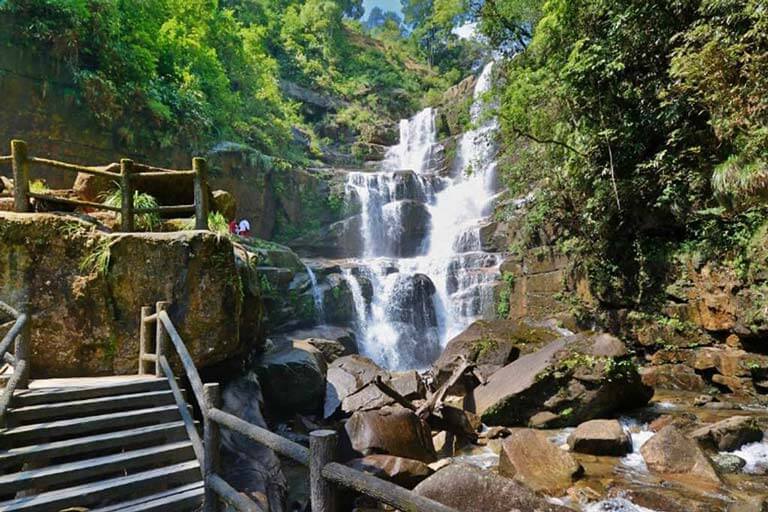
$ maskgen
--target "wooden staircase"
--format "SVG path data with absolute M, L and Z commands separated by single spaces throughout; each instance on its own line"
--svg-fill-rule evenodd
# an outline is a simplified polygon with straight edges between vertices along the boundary
M 201 470 L 168 380 L 164 378 L 142 376 L 110 379 L 76 379 L 48 384 L 43 381 L 33 381 L 29 389 L 16 391 L 7 414 L 7 427 L 0 430 L 0 512 L 57 512 L 69 509 L 80 512 L 195 511 L 202 507 L 204 492 Z

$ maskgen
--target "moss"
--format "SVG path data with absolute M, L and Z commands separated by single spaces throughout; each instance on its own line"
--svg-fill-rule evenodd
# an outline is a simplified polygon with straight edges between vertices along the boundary
M 490 352 L 497 350 L 499 348 L 499 344 L 497 340 L 488 337 L 484 337 L 479 340 L 474 344 L 473 348 L 473 352 L 476 352 L 478 358 L 482 357 Z

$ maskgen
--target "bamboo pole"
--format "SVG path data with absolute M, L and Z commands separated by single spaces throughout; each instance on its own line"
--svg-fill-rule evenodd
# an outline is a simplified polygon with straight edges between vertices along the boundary
M 19 140 L 11 140 L 12 166 L 14 181 L 14 211 L 21 213 L 27 213 L 31 211 L 31 207 L 29 195 L 29 163 L 28 150 L 26 142 Z

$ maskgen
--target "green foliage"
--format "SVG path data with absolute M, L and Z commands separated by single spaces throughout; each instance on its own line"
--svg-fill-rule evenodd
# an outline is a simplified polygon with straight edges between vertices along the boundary
M 80 264 L 80 271 L 86 274 L 95 274 L 101 276 L 105 276 L 108 274 L 111 257 L 111 247 L 112 241 L 109 239 L 99 239 L 92 251 L 84 257 Z
M 49 192 L 50 190 L 46 184 L 43 180 L 33 180 L 29 182 L 29 191 L 33 193 L 42 194 Z
M 230 10 L 221 8 L 215 0 L 150 0 L 141 2 L 102 0 L 10 0 L 1 9 L 12 14 L 17 21 L 19 39 L 43 46 L 50 53 L 65 60 L 74 73 L 81 97 L 104 127 L 119 126 L 118 133 L 125 144 L 167 147 L 177 144 L 199 147 L 221 137 L 241 140 L 269 153 L 286 149 L 295 115 L 292 108 L 281 96 L 276 79 L 277 63 L 268 53 L 264 30 L 246 25 Z
M 531 245 L 552 240 L 535 240 L 542 232 L 567 242 L 581 257 L 599 299 L 617 306 L 643 303 L 657 295 L 676 243 L 737 235 L 723 226 L 702 234 L 697 213 L 721 205 L 729 211 L 722 220 L 731 225 L 731 206 L 752 207 L 764 185 L 768 127 L 766 67 L 768 13 L 757 0 L 606 2 L 600 0 L 531 2 L 514 0 L 509 2 L 487 1 L 481 9 L 483 31 L 504 49 L 525 48 L 517 57 L 506 62 L 500 110 L 503 140 L 508 141 L 500 166 L 506 182 L 516 195 L 537 187 L 537 197 L 525 229 Z M 557 227 L 556 231 L 540 229 L 546 225 Z M 731 245 L 742 245 L 738 239 L 730 239 Z
M 220 236 L 229 236 L 229 224 L 224 216 L 219 212 L 210 212 L 208 216 L 207 223 L 209 231 L 215 233 Z
M 135 226 L 142 231 L 153 231 L 162 223 L 159 214 L 155 213 L 143 213 L 135 216 Z M 142 193 L 134 190 L 133 203 L 133 209 L 154 209 L 159 207 L 157 200 L 152 196 L 146 193 Z M 118 207 L 122 206 L 122 189 L 118 185 L 118 188 L 108 193 L 104 196 L 102 201 L 105 206 Z

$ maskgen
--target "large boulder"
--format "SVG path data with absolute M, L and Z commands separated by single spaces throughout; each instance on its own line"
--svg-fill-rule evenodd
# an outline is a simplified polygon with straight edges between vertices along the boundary
M 473 323 L 460 334 L 451 339 L 433 366 L 438 383 L 444 382 L 452 373 L 461 358 L 474 363 L 484 372 L 490 374 L 518 358 L 520 354 L 530 352 L 560 337 L 556 332 L 546 328 L 533 327 L 521 322 L 508 320 L 480 320 Z
M 388 455 L 369 455 L 364 457 L 347 462 L 347 465 L 360 471 L 366 472 L 383 479 L 394 483 L 407 489 L 411 489 L 435 472 L 429 466 L 421 461 Z
M 643 445 L 641 453 L 650 471 L 665 477 L 700 486 L 719 487 L 722 483 L 721 479 L 711 461 L 694 440 L 686 436 L 674 426 L 670 425 L 662 429 Z
M 239 335 L 241 308 L 240 280 L 231 242 L 208 232 L 108 234 L 77 218 L 50 214 L 26 214 L 0 213 L 0 298 L 12 304 L 19 304 L 28 292 L 32 322 L 32 375 L 37 378 L 125 374 L 135 374 L 138 363 L 138 338 L 141 308 L 162 300 L 171 302 L 169 313 L 197 365 L 201 367 L 216 364 L 243 351 Z M 258 318 L 247 328 L 259 330 Z
M 552 495 L 559 495 L 573 484 L 574 480 L 583 473 L 583 469 L 570 453 L 553 444 L 544 432 L 531 429 L 516 429 L 502 442 L 499 466 L 499 474 L 514 479 L 532 490 Z
M 468 464 L 454 463 L 442 469 L 419 484 L 414 490 L 416 494 L 429 498 L 461 512 L 568 512 L 572 509 L 553 504 L 516 481 Z
M 381 409 L 370 411 L 362 411 L 354 413 L 344 426 L 353 450 L 363 455 L 380 454 L 386 454 L 418 460 L 428 463 L 436 461 L 436 456 L 430 433 L 429 426 L 412 411 L 402 407 L 385 407 Z
M 231 221 L 235 219 L 237 212 L 237 203 L 235 197 L 230 192 L 223 190 L 216 190 L 212 192 L 211 209 L 216 212 L 219 212 L 226 220 Z
M 258 363 L 256 371 L 263 388 L 267 403 L 271 408 L 283 413 L 304 413 L 311 414 L 318 413 L 322 408 L 325 392 L 327 367 L 322 353 L 317 349 L 305 341 L 294 341 L 289 346 L 265 353 Z
M 341 410 L 345 413 L 350 414 L 358 410 L 364 410 L 391 404 L 392 400 L 385 396 L 372 383 L 377 376 L 388 381 L 389 374 L 370 359 L 359 355 L 350 355 L 338 359 L 332 362 L 328 369 L 327 376 L 327 383 L 325 395 L 324 417 L 329 418 Z
M 761 426 L 754 418 L 746 416 L 734 416 L 718 422 L 699 428 L 691 433 L 691 437 L 704 446 L 719 451 L 733 451 L 738 449 L 745 444 L 762 441 L 763 433 Z
M 557 340 L 534 353 L 522 357 L 492 375 L 487 383 L 476 388 L 472 395 L 472 410 L 481 416 L 484 423 L 491 425 L 515 426 L 532 424 L 549 427 L 577 425 L 581 422 L 607 415 L 621 408 L 631 408 L 645 405 L 653 395 L 653 390 L 643 384 L 626 346 L 618 339 L 607 334 L 582 333 Z
M 575 452 L 596 455 L 622 456 L 632 451 L 632 442 L 629 435 L 617 420 L 592 420 L 581 424 L 569 436 L 567 441 L 570 448 Z
M 263 508 L 275 512 L 287 511 L 286 500 L 288 492 L 286 479 L 282 472 L 280 461 L 274 452 L 268 447 L 230 429 L 222 429 L 221 434 L 222 453 L 224 478 L 239 491 L 245 493 L 258 502 L 264 499 Z M 260 385 L 255 375 L 252 373 L 228 383 L 222 394 L 222 402 L 223 410 L 261 428 L 268 428 L 261 411 L 263 401 Z

